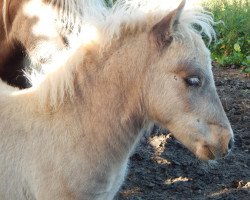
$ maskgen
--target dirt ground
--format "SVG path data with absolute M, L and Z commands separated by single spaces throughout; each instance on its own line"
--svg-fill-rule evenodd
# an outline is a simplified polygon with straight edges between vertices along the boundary
M 225 158 L 215 162 L 207 163 L 200 161 L 169 134 L 167 130 L 161 130 L 155 127 L 152 134 L 149 138 L 144 137 L 141 142 L 131 160 L 129 171 L 126 181 L 117 197 L 118 200 L 162 200 L 171 199 L 175 200 L 186 199 L 202 200 L 202 199 L 225 200 L 250 200 L 250 77 L 240 73 L 237 69 L 222 69 L 214 67 L 214 73 L 218 92 L 235 134 L 235 145 L 231 154 Z

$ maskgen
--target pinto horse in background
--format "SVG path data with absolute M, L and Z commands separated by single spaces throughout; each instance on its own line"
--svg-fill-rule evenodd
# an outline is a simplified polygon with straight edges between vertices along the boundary
M 233 141 L 233 133 L 216 91 L 211 68 L 210 51 L 206 48 L 201 35 L 206 34 L 210 39 L 214 33 L 211 23 L 213 23 L 211 16 L 199 10 L 194 9 L 186 10 L 184 0 L 175 10 L 163 5 L 165 1 L 155 0 L 152 5 L 150 0 L 118 0 L 112 8 L 108 8 L 98 16 L 92 15 L 97 22 L 88 41 L 83 40 L 82 44 L 70 57 L 67 61 L 46 75 L 44 79 L 37 85 L 27 89 L 19 90 L 0 81 L 0 200 L 112 200 L 124 181 L 129 158 L 145 129 L 150 128 L 154 122 L 170 130 L 174 136 L 199 158 L 203 160 L 213 160 L 226 156 L 232 147 Z M 194 28 L 200 26 L 199 32 Z
M 11 85 L 21 88 L 26 88 L 32 86 L 25 74 L 29 74 L 29 70 L 28 66 L 33 66 L 30 68 L 41 69 L 43 64 L 49 63 L 53 59 L 53 55 L 60 51 L 70 47 L 72 35 L 76 38 L 79 33 L 79 25 L 84 19 L 84 15 L 89 12 L 94 12 L 93 8 L 101 10 L 105 1 L 99 0 L 1 0 L 0 3 L 0 78 Z

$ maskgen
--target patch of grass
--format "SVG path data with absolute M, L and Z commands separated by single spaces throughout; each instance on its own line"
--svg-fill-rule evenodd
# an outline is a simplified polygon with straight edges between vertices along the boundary
M 214 14 L 215 21 L 220 22 L 215 27 L 217 34 L 217 39 L 216 43 L 210 46 L 210 51 L 211 49 L 213 59 L 221 66 L 227 66 L 234 65 L 242 68 L 243 71 L 250 73 L 250 4 L 249 0 L 223 0 L 219 1 L 215 0 L 205 0 L 204 5 L 208 10 Z

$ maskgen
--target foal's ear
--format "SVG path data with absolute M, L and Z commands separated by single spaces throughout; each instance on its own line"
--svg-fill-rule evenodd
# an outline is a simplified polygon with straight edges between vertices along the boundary
M 161 50 L 170 45 L 172 41 L 173 37 L 172 36 L 175 30 L 178 25 L 180 16 L 185 5 L 185 0 L 182 0 L 182 1 L 178 7 L 174 10 L 172 11 L 159 22 L 153 26 L 150 33 L 158 49 Z

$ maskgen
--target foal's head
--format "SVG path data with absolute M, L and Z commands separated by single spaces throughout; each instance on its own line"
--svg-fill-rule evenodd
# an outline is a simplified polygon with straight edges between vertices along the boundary
M 205 160 L 216 159 L 227 155 L 233 144 L 233 133 L 218 96 L 215 86 L 211 68 L 211 63 L 210 54 L 203 41 L 200 34 L 185 26 L 182 22 L 182 12 L 184 5 L 184 1 L 178 8 L 170 13 L 152 27 L 149 33 L 149 38 L 151 47 L 150 50 L 149 67 L 147 71 L 147 75 L 148 85 L 146 85 L 144 94 L 147 104 L 149 118 L 169 129 L 178 140 L 180 141 L 199 158 Z

